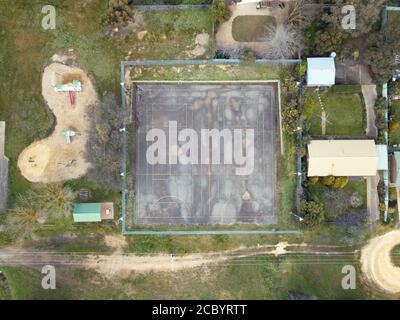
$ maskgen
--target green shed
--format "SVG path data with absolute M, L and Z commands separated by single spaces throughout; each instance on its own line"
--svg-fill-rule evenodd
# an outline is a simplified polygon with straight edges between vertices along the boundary
M 73 216 L 74 222 L 99 222 L 102 220 L 101 217 L 101 211 L 102 203 L 78 203 L 80 204 L 75 204 L 73 210 Z

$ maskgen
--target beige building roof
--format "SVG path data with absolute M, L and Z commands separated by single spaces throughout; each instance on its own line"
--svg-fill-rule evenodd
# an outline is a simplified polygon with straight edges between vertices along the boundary
M 378 155 L 376 149 L 374 140 L 312 140 L 308 146 L 308 153 L 309 157 L 308 164 L 308 176 L 327 176 L 331 175 L 336 176 L 373 176 L 377 174 L 378 166 Z

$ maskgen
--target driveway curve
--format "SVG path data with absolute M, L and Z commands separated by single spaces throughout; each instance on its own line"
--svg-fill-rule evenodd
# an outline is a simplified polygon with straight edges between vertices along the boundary
M 362 270 L 366 278 L 383 290 L 393 294 L 400 293 L 400 268 L 393 265 L 391 258 L 391 251 L 396 245 L 400 245 L 400 230 L 395 230 L 378 237 L 372 239 L 361 251 L 361 264 Z

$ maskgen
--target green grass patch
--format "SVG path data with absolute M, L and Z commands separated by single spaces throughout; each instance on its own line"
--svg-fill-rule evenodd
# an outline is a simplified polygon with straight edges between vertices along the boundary
M 341 136 L 363 136 L 365 133 L 365 121 L 363 101 L 359 93 L 345 93 L 344 89 L 335 86 L 328 90 L 320 91 L 320 95 L 327 115 L 326 131 L 326 135 Z M 318 95 L 315 89 L 307 89 L 303 96 L 303 113 L 310 125 L 310 134 L 313 136 L 322 136 L 322 131 L 321 125 L 322 117 L 322 110 L 318 99 Z M 353 86 L 350 91 L 355 91 Z
M 235 41 L 242 42 L 260 42 L 265 35 L 268 27 L 276 26 L 276 20 L 273 16 L 253 15 L 242 15 L 234 18 L 232 24 L 232 35 Z
M 44 275 L 39 271 L 34 269 L 23 267 L 1 267 L 0 270 L 2 270 L 6 276 L 11 290 L 11 298 L 14 300 L 47 300 L 70 299 L 72 298 L 68 288 L 67 288 L 59 282 L 57 282 L 57 286 L 55 290 L 44 290 L 41 285 L 41 282 Z

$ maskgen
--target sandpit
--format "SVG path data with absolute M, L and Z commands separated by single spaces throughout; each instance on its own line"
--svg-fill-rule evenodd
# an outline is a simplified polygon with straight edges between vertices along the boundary
M 42 94 L 49 108 L 54 114 L 56 120 L 56 124 L 54 130 L 49 137 L 33 143 L 21 152 L 18 159 L 18 166 L 23 176 L 31 182 L 46 183 L 63 181 L 78 178 L 86 174 L 90 166 L 84 157 L 90 118 L 86 114 L 88 106 L 98 101 L 97 94 L 91 81 L 82 69 L 65 65 L 58 63 L 53 63 L 45 68 L 42 79 Z M 71 106 L 68 92 L 57 92 L 53 89 L 56 83 L 64 83 L 76 77 L 82 84 L 82 91 L 75 93 L 75 103 L 73 107 Z M 62 132 L 68 130 L 78 133 L 73 137 L 71 137 L 71 143 L 67 143 L 66 137 Z

